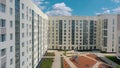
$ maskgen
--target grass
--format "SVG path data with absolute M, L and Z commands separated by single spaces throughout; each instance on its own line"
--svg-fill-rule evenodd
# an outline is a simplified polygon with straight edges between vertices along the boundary
M 107 58 L 120 65 L 120 60 L 116 58 L 118 57 L 115 56 L 106 56 Z
M 64 51 L 63 55 L 66 56 L 66 51 Z
M 48 52 L 44 55 L 47 56 L 55 56 L 55 53 L 53 51 L 52 53 Z
M 53 59 L 54 58 L 43 58 L 42 62 L 41 60 L 40 68 L 51 68 L 52 67 Z

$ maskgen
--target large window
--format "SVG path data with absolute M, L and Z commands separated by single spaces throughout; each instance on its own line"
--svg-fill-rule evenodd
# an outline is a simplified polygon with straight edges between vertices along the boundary
M 0 27 L 5 27 L 5 19 L 0 19 Z
M 13 9 L 11 7 L 10 9 L 10 15 L 14 14 L 13 13 Z
M 2 49 L 1 52 L 1 56 L 5 56 L 6 54 L 6 49 Z
M 10 52 L 13 52 L 13 46 L 10 46 Z
M 4 34 L 2 34 L 0 35 L 1 39 L 0 37 L 0 42 L 4 42 L 6 38 L 6 35 Z
M 108 27 L 108 19 L 104 19 L 104 29 L 107 29 Z
M 10 40 L 14 39 L 13 38 L 13 34 L 11 32 L 10 36 Z
M 10 65 L 14 64 L 13 63 L 13 59 L 10 59 Z
M 24 4 L 22 2 L 22 9 L 24 9 Z
M 5 8 L 6 6 L 4 4 L 0 3 L 0 12 L 4 12 L 5 14 Z
M 107 47 L 107 37 L 104 37 L 103 43 L 104 47 Z
M 13 26 L 13 21 L 11 19 L 10 24 L 11 29 Z

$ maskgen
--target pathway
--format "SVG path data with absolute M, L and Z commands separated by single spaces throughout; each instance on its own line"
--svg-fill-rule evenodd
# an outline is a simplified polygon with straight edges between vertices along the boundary
M 98 53 L 93 53 L 96 55 L 100 58 L 106 62 L 110 65 L 114 67 L 112 68 L 116 68 L 117 64 L 114 62 L 110 60 L 104 56 L 102 55 L 104 54 Z
M 54 61 L 52 65 L 52 68 L 61 68 L 61 58 L 59 57 L 61 57 L 59 52 L 58 51 L 54 51 L 55 53 L 55 57 Z

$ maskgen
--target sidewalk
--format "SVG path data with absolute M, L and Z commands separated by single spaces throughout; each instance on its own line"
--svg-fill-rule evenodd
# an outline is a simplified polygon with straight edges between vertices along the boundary
M 112 68 L 116 68 L 117 64 L 114 62 L 103 56 L 103 54 L 99 53 L 93 53 L 95 54 L 99 57 L 110 65 L 114 67 Z
M 70 59 L 65 56 L 63 56 L 67 63 L 69 64 L 70 68 L 78 68 L 69 60 Z
M 55 57 L 54 61 L 52 65 L 52 68 L 61 68 L 61 57 L 59 52 L 57 51 L 55 51 Z

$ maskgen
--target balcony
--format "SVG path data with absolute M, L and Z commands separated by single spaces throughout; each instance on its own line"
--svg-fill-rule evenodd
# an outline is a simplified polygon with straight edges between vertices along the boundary
M 6 34 L 6 28 L 4 27 L 0 27 L 0 34 Z

